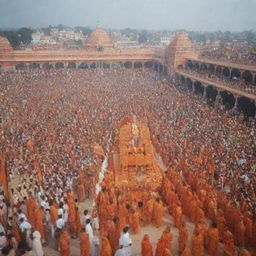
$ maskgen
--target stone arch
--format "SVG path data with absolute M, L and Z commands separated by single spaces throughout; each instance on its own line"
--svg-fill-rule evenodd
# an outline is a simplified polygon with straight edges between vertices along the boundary
M 163 65 L 161 64 L 159 64 L 159 67 L 158 72 L 161 73 L 163 72 Z
M 19 64 L 18 64 L 15 66 L 16 70 L 27 70 L 27 65 L 25 63 L 21 63 Z
M 107 63 L 103 62 L 102 64 L 102 68 L 107 69 L 111 68 L 110 67 L 110 63 Z
M 125 62 L 124 65 L 125 68 L 132 68 L 132 62 Z
M 255 116 L 256 106 L 255 108 L 255 103 L 253 101 L 246 97 L 242 96 L 237 99 L 237 106 L 238 110 L 242 111 L 245 116 L 250 117 L 250 116 L 253 117 Z
M 185 83 L 185 77 L 182 75 L 180 75 L 180 81 L 181 85 L 184 85 Z
M 87 65 L 92 69 L 95 69 L 97 66 L 95 62 L 92 63 Z
M 42 68 L 45 69 L 52 69 L 53 67 L 53 65 L 47 62 L 45 63 L 43 63 Z
M 156 61 L 154 64 L 154 69 L 157 73 L 158 71 L 159 65 Z
M 218 66 L 217 66 L 215 70 L 215 72 L 217 76 L 221 76 L 222 72 L 222 67 Z
M 64 68 L 64 63 L 60 62 L 57 62 L 55 65 L 56 70 L 57 69 L 61 69 Z
M 224 67 L 222 71 L 222 75 L 228 78 L 230 77 L 230 71 L 228 67 Z
M 231 71 L 231 79 L 235 79 L 238 78 L 238 80 L 241 76 L 241 73 L 239 69 L 233 68 Z
M 33 63 L 29 65 L 29 69 L 40 69 L 40 64 L 38 63 Z
M 112 68 L 120 68 L 121 67 L 120 62 L 114 62 L 111 64 Z
M 67 68 L 71 69 L 75 69 L 77 67 L 75 62 L 69 62 L 67 66 Z
M 187 88 L 191 90 L 192 88 L 193 83 L 191 79 L 189 78 L 187 78 L 185 82 Z
M 192 69 L 193 69 L 193 62 L 191 60 L 187 60 L 186 65 L 187 68 Z
M 236 100 L 233 94 L 229 92 L 225 91 L 221 91 L 220 93 L 222 100 L 222 104 L 225 105 L 226 109 L 230 109 L 233 108 L 235 104 L 235 100 Z
M 200 70 L 203 71 L 204 71 L 208 70 L 207 65 L 204 63 L 203 62 L 200 66 Z
M 215 72 L 215 66 L 212 64 L 211 63 L 208 67 L 208 70 L 213 73 Z
M 194 84 L 195 90 L 195 94 L 199 94 L 203 95 L 204 91 L 204 88 L 201 82 L 197 81 L 195 81 Z
M 81 62 L 78 66 L 79 69 L 88 69 L 89 67 L 87 63 L 82 62 L 82 64 Z
M 142 68 L 143 66 L 141 62 L 135 62 L 134 64 L 134 68 L 138 69 L 136 68 Z
M 193 69 L 197 71 L 201 70 L 200 69 L 199 63 L 197 62 L 195 62 L 194 67 Z
M 144 63 L 144 67 L 147 68 L 152 68 L 153 66 L 153 62 L 152 61 L 148 61 Z
M 247 70 L 242 73 L 242 77 L 245 81 L 247 84 L 252 83 L 253 79 L 253 76 L 251 72 Z
M 217 89 L 211 85 L 208 85 L 205 90 L 206 90 L 206 97 L 212 101 L 215 102 L 216 98 L 216 97 L 218 93 Z

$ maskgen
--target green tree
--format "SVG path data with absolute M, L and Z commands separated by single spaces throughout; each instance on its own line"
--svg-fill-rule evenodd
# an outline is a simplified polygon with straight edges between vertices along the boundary
M 29 44 L 32 40 L 32 36 L 33 30 L 28 28 L 22 28 L 17 31 L 20 41 L 25 44 Z
M 139 36 L 138 41 L 140 44 L 145 43 L 148 41 L 148 36 L 149 38 L 148 32 L 146 30 L 142 30 L 144 31 L 140 32 Z
M 20 45 L 20 40 L 17 32 L 15 31 L 1 31 L 0 34 L 1 36 L 6 37 L 9 41 L 11 45 L 14 49 L 17 49 Z

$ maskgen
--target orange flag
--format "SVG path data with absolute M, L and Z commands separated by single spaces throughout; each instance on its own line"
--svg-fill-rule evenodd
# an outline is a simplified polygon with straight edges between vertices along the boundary
M 7 162 L 6 155 L 3 151 L 1 155 L 0 173 L 0 181 L 3 187 L 4 192 L 4 196 L 8 199 L 9 199 L 8 180 L 7 175 Z

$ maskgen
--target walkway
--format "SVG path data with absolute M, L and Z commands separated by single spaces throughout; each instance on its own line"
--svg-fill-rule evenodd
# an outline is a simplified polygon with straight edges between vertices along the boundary
M 222 83 L 210 80 L 211 79 L 206 79 L 199 76 L 200 75 L 191 74 L 188 72 L 177 70 L 176 69 L 176 73 L 177 73 L 186 77 L 188 77 L 192 79 L 200 82 L 206 85 L 211 85 L 221 89 L 227 91 L 231 92 L 232 94 L 239 95 L 246 97 L 256 102 L 256 95 L 251 94 L 235 88 L 230 88 L 232 87 L 227 86 Z
M 221 66 L 228 67 L 236 69 L 240 69 L 245 70 L 256 72 L 256 65 L 244 64 L 236 63 L 221 61 L 214 60 L 210 59 L 198 58 L 188 58 L 188 60 L 197 61 L 202 63 L 206 63 Z

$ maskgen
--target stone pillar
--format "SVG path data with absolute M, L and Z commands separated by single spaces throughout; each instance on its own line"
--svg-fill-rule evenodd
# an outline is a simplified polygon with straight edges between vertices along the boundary
M 206 98 L 206 88 L 208 87 L 204 86 L 203 85 L 202 83 L 203 88 L 204 88 L 203 96 Z

